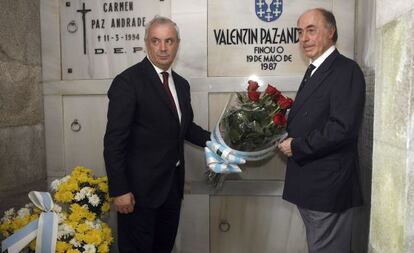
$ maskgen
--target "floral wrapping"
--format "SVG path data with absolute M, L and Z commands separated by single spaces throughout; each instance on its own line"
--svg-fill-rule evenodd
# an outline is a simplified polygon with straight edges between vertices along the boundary
M 215 128 L 212 133 L 211 138 L 213 143 L 222 146 L 224 150 L 230 150 L 230 154 L 248 161 L 254 161 L 261 160 L 273 155 L 278 142 L 286 136 L 286 116 L 287 112 L 292 105 L 293 100 L 281 94 L 280 90 L 269 84 L 263 93 L 258 91 L 259 86 L 257 82 L 249 80 L 248 85 L 247 92 L 233 94 L 222 113 Z M 217 184 L 217 173 L 229 173 L 242 171 L 233 169 L 235 165 L 230 162 L 225 158 L 218 158 L 213 163 L 211 157 L 206 155 L 208 164 L 210 169 L 209 178 L 215 184 Z M 222 149 L 217 154 L 222 157 Z M 217 167 L 217 163 L 221 163 L 221 167 Z

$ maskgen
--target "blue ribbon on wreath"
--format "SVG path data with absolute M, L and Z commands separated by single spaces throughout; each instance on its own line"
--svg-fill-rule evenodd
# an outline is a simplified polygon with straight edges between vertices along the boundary
M 52 199 L 50 193 L 46 192 L 31 191 L 28 196 L 35 206 L 42 210 L 39 218 L 31 222 L 21 229 L 2 241 L 2 252 L 8 249 L 8 253 L 18 253 L 29 244 L 32 240 L 36 238 L 36 253 L 54 253 L 56 248 L 57 233 L 58 227 L 58 215 L 52 211 L 54 204 Z

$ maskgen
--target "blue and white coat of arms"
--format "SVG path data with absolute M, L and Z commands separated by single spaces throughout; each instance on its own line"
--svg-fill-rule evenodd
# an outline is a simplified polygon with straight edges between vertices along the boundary
M 281 16 L 283 9 L 283 0 L 255 0 L 255 11 L 258 18 L 266 22 L 271 22 L 277 19 Z

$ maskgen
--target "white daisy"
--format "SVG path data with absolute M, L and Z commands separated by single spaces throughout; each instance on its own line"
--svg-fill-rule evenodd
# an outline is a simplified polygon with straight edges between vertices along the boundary
M 95 194 L 92 194 L 89 198 L 88 196 L 88 200 L 91 205 L 96 207 L 97 206 L 99 205 L 100 201 L 99 197 Z
M 96 253 L 96 249 L 94 245 L 90 244 L 87 244 L 83 246 L 84 250 L 84 253 Z
M 18 210 L 17 215 L 18 218 L 23 218 L 30 215 L 30 210 L 27 208 L 22 208 Z
M 52 209 L 55 213 L 59 213 L 62 212 L 62 207 L 59 205 L 55 203 L 53 209 Z
M 60 179 L 56 179 L 52 181 L 50 187 L 53 191 L 57 191 L 58 190 L 58 186 L 61 184 L 61 180 Z
M 70 226 L 67 224 L 62 224 L 58 226 L 58 228 L 57 239 L 61 239 L 62 237 L 69 236 L 73 236 L 75 233 L 74 229 Z
M 15 211 L 14 208 L 11 208 L 7 210 L 4 212 L 4 215 L 9 217 L 14 215 Z
M 81 246 L 81 242 L 80 244 L 75 238 L 73 238 L 68 242 L 71 244 L 75 247 L 77 248 Z
M 84 199 L 86 197 L 85 194 L 84 194 L 80 191 L 81 192 L 77 192 L 74 198 L 76 201 L 80 201 Z

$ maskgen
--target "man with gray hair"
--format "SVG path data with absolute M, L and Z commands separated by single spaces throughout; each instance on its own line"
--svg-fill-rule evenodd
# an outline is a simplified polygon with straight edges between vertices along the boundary
M 359 169 L 357 144 L 359 128 L 361 124 L 365 98 L 365 83 L 363 74 L 357 63 L 339 53 L 335 46 L 338 36 L 335 18 L 331 12 L 323 9 L 311 9 L 301 15 L 298 21 L 299 41 L 305 55 L 310 59 L 310 63 L 302 81 L 288 117 L 287 126 L 288 138 L 279 145 L 279 149 L 288 157 L 283 198 L 297 206 L 305 224 L 309 253 L 350 253 L 352 226 L 352 208 L 362 205 L 362 201 L 358 173 Z
M 139 63 L 129 68 L 114 78 L 108 93 L 109 101 L 107 126 L 104 141 L 104 156 L 109 185 L 109 191 L 118 214 L 118 245 L 121 253 L 169 253 L 173 248 L 178 227 L 184 182 L 184 139 L 203 148 L 211 133 L 194 124 L 190 95 L 190 87 L 187 81 L 171 69 L 180 43 L 178 26 L 168 18 L 157 16 L 146 25 L 145 38 L 147 56 Z

